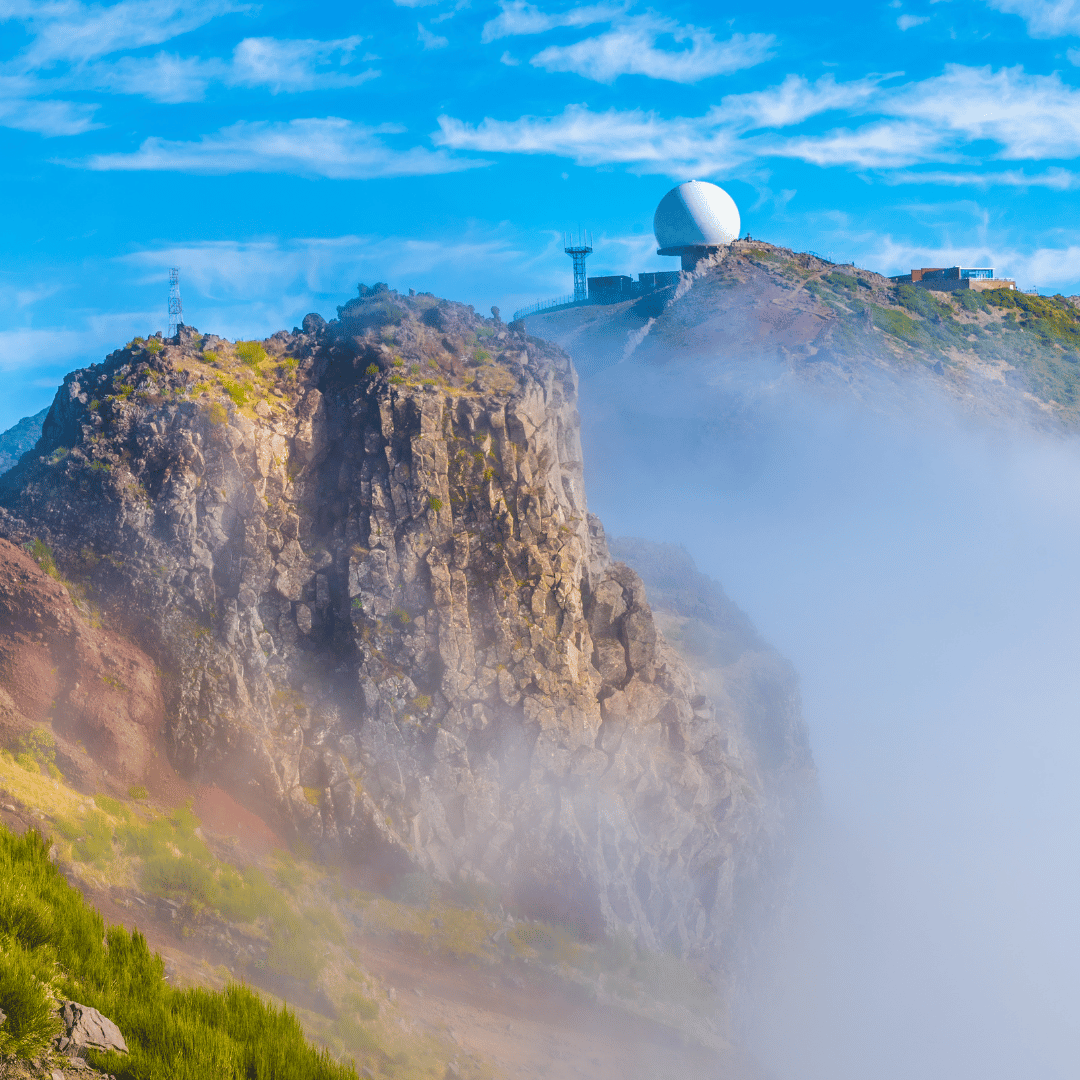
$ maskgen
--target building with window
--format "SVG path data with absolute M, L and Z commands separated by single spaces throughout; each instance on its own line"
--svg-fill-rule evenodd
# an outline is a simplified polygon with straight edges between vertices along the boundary
M 944 291 L 963 289 L 973 289 L 979 291 L 998 288 L 1016 289 L 1016 285 L 1014 280 L 994 278 L 994 268 L 953 266 L 946 268 L 926 268 L 912 269 L 909 274 L 894 276 L 889 279 L 898 284 L 914 284 L 925 288 Z

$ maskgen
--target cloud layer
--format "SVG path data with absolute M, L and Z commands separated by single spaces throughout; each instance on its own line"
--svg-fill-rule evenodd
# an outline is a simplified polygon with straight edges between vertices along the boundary
M 84 164 L 95 171 L 173 171 L 197 173 L 274 172 L 342 179 L 358 179 L 426 175 L 459 171 L 484 165 L 484 161 L 451 157 L 444 151 L 414 147 L 399 151 L 388 146 L 380 135 L 399 133 L 401 129 L 393 125 L 370 127 L 337 117 L 299 119 L 286 122 L 254 122 L 242 121 L 193 141 L 173 141 L 155 137 L 147 138 L 136 152 L 92 155 Z

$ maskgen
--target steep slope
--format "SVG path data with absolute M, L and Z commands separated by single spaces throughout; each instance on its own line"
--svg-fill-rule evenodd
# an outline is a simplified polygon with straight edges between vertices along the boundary
M 870 270 L 828 263 L 816 257 L 758 241 L 739 240 L 672 287 L 633 301 L 568 309 L 527 317 L 528 332 L 559 344 L 571 354 L 584 378 L 629 358 L 651 365 L 677 365 L 691 359 L 731 366 L 751 360 L 779 361 L 804 381 L 842 388 L 876 404 L 898 401 L 927 390 L 937 390 L 974 415 L 1022 417 L 1041 426 L 1076 423 L 1080 416 L 1080 298 L 1042 297 L 1009 290 L 940 292 L 894 283 Z
M 45 409 L 35 415 L 23 418 L 9 429 L 0 434 L 0 473 L 3 473 L 15 465 L 23 453 L 33 448 L 41 433 L 42 424 L 49 409 Z
M 566 354 L 445 301 L 363 289 L 331 324 L 309 315 L 302 330 L 235 345 L 186 328 L 173 341 L 135 340 L 99 365 L 68 375 L 45 422 L 36 452 L 0 480 L 1 531 L 16 542 L 48 541 L 65 576 L 80 583 L 161 665 L 170 758 L 187 775 L 214 777 L 331 855 L 392 875 L 416 868 L 440 880 L 468 880 L 537 913 L 594 931 L 628 928 L 649 944 L 722 953 L 731 940 L 736 892 L 759 868 L 763 835 L 779 825 L 764 809 L 753 744 L 701 694 L 690 671 L 658 632 L 639 577 L 608 554 L 602 527 L 586 510 L 575 404 L 576 378 Z

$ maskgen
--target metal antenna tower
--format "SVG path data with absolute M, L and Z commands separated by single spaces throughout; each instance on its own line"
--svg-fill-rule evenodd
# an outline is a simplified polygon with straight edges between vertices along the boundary
M 563 233 L 564 252 L 571 256 L 573 262 L 574 276 L 574 303 L 587 300 L 586 258 L 593 251 L 591 234 L 582 231 L 579 227 L 576 243 L 572 233 Z
M 178 332 L 179 326 L 183 325 L 182 310 L 182 303 L 179 286 L 179 268 L 170 268 L 169 275 L 170 287 L 168 309 L 169 316 L 168 333 L 169 338 L 175 337 Z

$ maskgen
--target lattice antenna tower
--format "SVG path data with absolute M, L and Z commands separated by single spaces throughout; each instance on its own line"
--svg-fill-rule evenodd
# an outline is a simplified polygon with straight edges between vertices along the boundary
M 169 315 L 168 334 L 169 338 L 175 337 L 179 328 L 183 323 L 182 303 L 179 285 L 179 268 L 170 268 L 169 275 L 170 284 L 168 310 Z
M 574 278 L 574 302 L 587 300 L 586 257 L 593 252 L 592 239 L 591 234 L 579 227 L 576 239 L 571 231 L 563 234 L 564 252 L 571 256 L 573 262 Z

